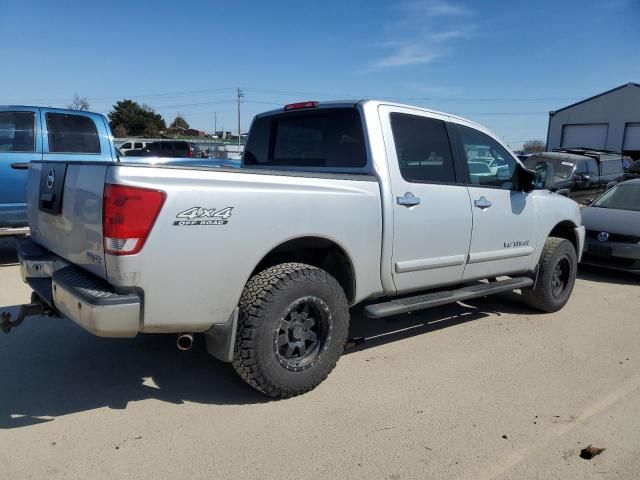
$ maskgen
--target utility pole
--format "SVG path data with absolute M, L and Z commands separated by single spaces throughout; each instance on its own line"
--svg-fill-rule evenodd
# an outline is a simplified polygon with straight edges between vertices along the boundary
M 218 135 L 217 134 L 217 112 L 214 112 L 214 136 Z
M 237 91 L 237 111 L 238 133 L 238 154 L 240 154 L 241 138 L 241 116 L 240 105 L 242 102 L 242 98 L 244 97 L 244 93 L 238 86 Z

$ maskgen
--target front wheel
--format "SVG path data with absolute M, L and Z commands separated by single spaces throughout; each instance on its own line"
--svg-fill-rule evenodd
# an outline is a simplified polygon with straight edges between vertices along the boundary
M 567 302 L 573 289 L 577 271 L 577 257 L 575 249 L 571 242 L 563 238 L 549 237 L 546 241 L 539 261 L 537 281 L 534 287 L 522 291 L 525 302 L 532 307 L 545 312 L 554 312 L 560 310 Z
M 245 287 L 240 300 L 239 309 L 238 328 L 234 352 L 233 365 L 238 374 L 253 387 L 272 397 L 286 398 L 304 393 L 314 388 L 325 379 L 335 366 L 344 348 L 348 332 L 349 316 L 347 300 L 343 290 L 334 277 L 322 270 L 309 265 L 297 263 L 285 263 L 268 268 L 251 278 Z

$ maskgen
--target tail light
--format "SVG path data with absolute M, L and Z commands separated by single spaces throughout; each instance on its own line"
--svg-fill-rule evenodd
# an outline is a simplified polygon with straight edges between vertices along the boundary
M 165 192 L 156 190 L 112 184 L 107 184 L 104 191 L 103 214 L 103 229 L 105 253 L 116 255 L 130 255 L 138 253 L 142 248 L 152 228 L 166 198 Z
M 188 155 L 189 157 L 193 157 L 193 148 L 191 147 L 189 147 L 188 151 Z

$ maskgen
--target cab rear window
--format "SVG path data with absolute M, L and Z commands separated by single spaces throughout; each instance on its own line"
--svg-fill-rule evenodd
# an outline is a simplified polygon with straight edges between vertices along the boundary
M 263 117 L 255 120 L 249 136 L 244 155 L 244 166 L 285 167 L 335 170 L 350 169 L 359 169 L 366 166 L 367 161 L 363 130 L 359 112 L 354 108 L 344 108 L 340 109 L 323 109 L 311 112 L 307 111 Z

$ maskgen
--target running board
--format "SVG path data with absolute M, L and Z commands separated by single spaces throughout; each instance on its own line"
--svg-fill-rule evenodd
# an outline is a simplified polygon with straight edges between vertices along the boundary
M 532 286 L 534 283 L 534 279 L 527 277 L 518 277 L 494 282 L 485 283 L 481 283 L 452 290 L 424 294 L 408 297 L 394 299 L 386 302 L 375 304 L 371 304 L 365 307 L 365 315 L 373 318 L 377 318 L 415 311 L 470 299 Z

